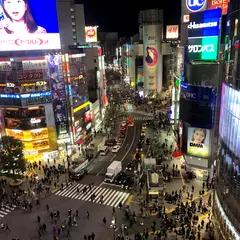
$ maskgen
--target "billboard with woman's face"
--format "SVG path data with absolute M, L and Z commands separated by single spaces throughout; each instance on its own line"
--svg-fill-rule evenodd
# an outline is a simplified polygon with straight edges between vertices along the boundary
M 189 153 L 188 154 L 200 157 L 209 157 L 210 153 L 210 130 L 206 129 L 200 128 L 189 127 L 188 130 L 187 153 Z
M 39 1 L 35 0 L 0 0 L 0 51 L 32 50 L 36 50 L 61 49 L 58 25 L 57 11 L 56 4 L 56 0 L 43 0 Z

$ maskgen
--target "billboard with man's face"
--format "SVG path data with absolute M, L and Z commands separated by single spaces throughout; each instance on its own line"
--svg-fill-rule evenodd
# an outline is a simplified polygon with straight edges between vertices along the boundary
M 210 153 L 210 130 L 206 129 L 200 128 L 189 127 L 188 130 L 187 150 L 187 152 L 188 154 L 200 157 L 209 157 Z
M 61 48 L 56 5 L 56 0 L 43 0 L 39 1 L 33 0 L 0 0 L 0 51 L 35 50 L 40 50 L 59 49 Z

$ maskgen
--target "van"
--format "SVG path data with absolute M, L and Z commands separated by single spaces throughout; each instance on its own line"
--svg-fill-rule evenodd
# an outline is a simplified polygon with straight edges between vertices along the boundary
M 104 156 L 107 155 L 107 154 L 109 150 L 108 146 L 104 146 L 100 148 L 102 149 L 99 150 L 100 154 L 100 156 Z

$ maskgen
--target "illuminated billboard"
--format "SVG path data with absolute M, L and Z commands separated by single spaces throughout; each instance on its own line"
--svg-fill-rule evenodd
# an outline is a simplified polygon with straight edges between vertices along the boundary
M 197 38 L 189 39 L 188 42 L 188 59 L 191 60 L 197 60 L 214 61 L 218 59 L 218 55 L 219 51 L 218 47 L 219 45 L 219 38 L 217 37 L 210 37 L 208 38 Z
M 221 8 L 222 10 L 222 14 L 225 15 L 228 13 L 228 0 L 208 0 L 208 9 L 212 9 Z
M 210 154 L 210 130 L 201 128 L 188 127 L 188 131 L 187 148 L 187 152 L 188 154 L 200 157 L 208 157 Z
M 96 43 L 97 41 L 97 26 L 86 26 L 85 29 L 85 37 L 86 43 Z
M 179 26 L 177 25 L 169 25 L 167 26 L 166 27 L 166 39 L 178 39 L 179 35 Z
M 0 37 L 0 51 L 7 51 L 30 50 L 40 50 L 59 49 L 61 48 L 59 31 L 58 26 L 58 21 L 56 5 L 56 0 L 43 0 L 39 1 L 33 0 L 0 0 Z
M 221 24 L 221 8 L 209 10 L 202 12 L 194 13 L 190 14 L 190 21 L 188 25 L 188 60 L 196 60 L 215 61 L 218 59 L 219 47 L 219 39 Z

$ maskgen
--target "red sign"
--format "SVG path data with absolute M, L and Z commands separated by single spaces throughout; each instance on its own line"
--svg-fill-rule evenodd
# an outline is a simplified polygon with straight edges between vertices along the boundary
M 225 15 L 227 14 L 228 10 L 228 0 L 208 0 L 208 9 L 222 8 L 222 14 Z
M 43 79 L 43 73 L 41 72 L 37 73 L 28 73 L 18 74 L 18 79 L 21 80 L 34 80 Z
M 94 111 L 90 110 L 86 112 L 85 115 L 85 121 L 86 123 L 93 120 L 93 112 Z

